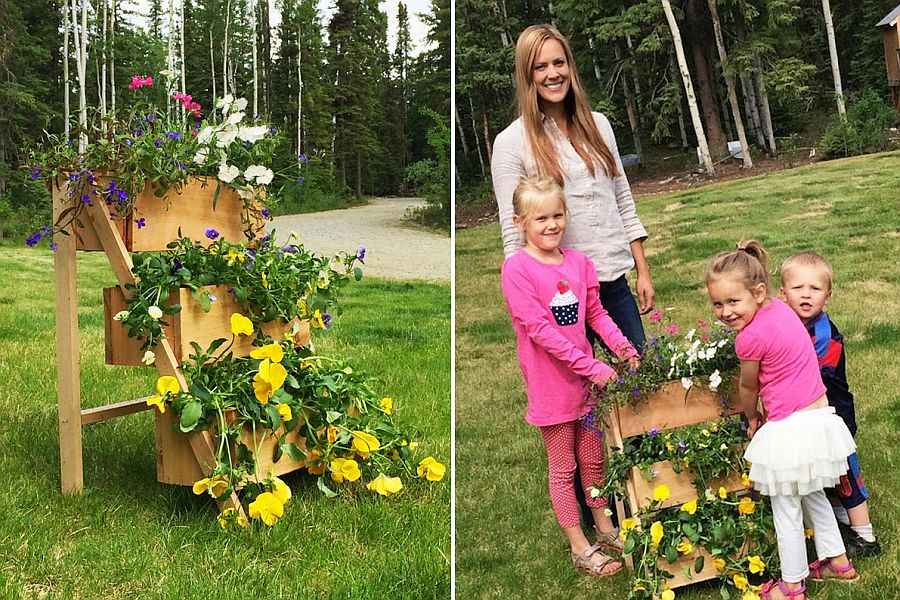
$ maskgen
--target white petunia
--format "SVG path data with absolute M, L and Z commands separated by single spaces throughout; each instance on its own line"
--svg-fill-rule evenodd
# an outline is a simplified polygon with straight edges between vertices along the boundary
M 234 101 L 234 98 L 231 94 L 227 94 L 226 96 L 217 100 L 215 107 L 217 108 L 221 108 L 223 114 L 227 114 L 228 111 L 231 105 Z
M 710 375 L 709 382 L 709 387 L 711 391 L 716 391 L 721 383 L 722 383 L 722 379 L 719 370 L 717 369 Z
M 264 166 L 260 165 L 252 165 L 246 169 L 244 173 L 244 178 L 249 182 L 254 181 L 258 185 L 268 185 L 272 181 L 274 174 L 271 170 Z
M 160 319 L 163 315 L 163 311 L 157 306 L 153 305 L 148 308 L 148 315 L 154 320 Z
M 600 496 L 600 489 L 594 486 L 593 485 L 590 489 L 590 494 L 591 498 L 596 498 Z
M 239 168 L 233 165 L 228 165 L 224 162 L 220 163 L 218 175 L 217 175 L 220 180 L 226 183 L 232 182 L 240 173 Z
M 684 389 L 689 390 L 693 385 L 693 381 L 691 378 L 687 377 L 683 377 L 681 380 L 682 385 Z
M 215 128 L 211 126 L 204 126 L 200 131 L 197 136 L 197 142 L 200 144 L 204 144 L 213 138 L 215 132 Z
M 129 315 L 129 311 L 124 310 L 115 314 L 113 318 L 114 321 L 121 321 L 127 319 Z
M 244 188 L 238 188 L 237 191 L 238 194 L 242 199 L 247 200 L 253 198 L 254 194 L 253 190 Z
M 685 337 L 686 341 L 691 341 L 696 332 L 696 328 L 691 328 L 688 332 Z
M 263 125 L 262 126 L 250 127 L 243 127 L 239 129 L 238 138 L 244 141 L 255 143 L 264 137 L 268 131 L 268 127 Z
M 199 150 L 195 155 L 193 159 L 194 163 L 200 165 L 204 165 L 207 161 L 209 157 L 209 149 L 204 147 Z
M 244 111 L 248 104 L 247 98 L 239 98 L 234 101 L 234 105 L 233 110 L 238 111 Z
M 155 361 L 155 354 L 151 351 L 147 350 L 144 354 L 141 360 L 144 364 L 148 366 L 152 365 Z
M 727 444 L 723 443 L 720 446 L 720 450 L 727 450 L 728 448 Z
M 216 136 L 216 146 L 219 148 L 224 148 L 229 146 L 233 143 L 237 136 L 238 130 L 234 125 L 227 125 L 218 132 Z
M 226 125 L 234 125 L 240 122 L 245 116 L 245 112 L 233 112 L 228 116 L 226 121 Z

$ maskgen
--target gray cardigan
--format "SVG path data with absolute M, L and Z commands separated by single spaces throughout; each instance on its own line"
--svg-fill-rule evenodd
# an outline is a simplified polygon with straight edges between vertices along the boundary
M 638 218 L 633 197 L 622 167 L 614 134 L 607 118 L 596 111 L 593 116 L 601 135 L 613 155 L 620 174 L 617 178 L 606 177 L 598 165 L 596 177 L 592 177 L 586 165 L 552 119 L 544 117 L 544 124 L 556 145 L 564 175 L 564 187 L 568 208 L 566 232 L 562 244 L 586 254 L 593 261 L 600 282 L 614 281 L 635 266 L 630 246 L 631 241 L 647 238 L 647 233 Z M 521 116 L 497 136 L 494 143 L 491 167 L 494 192 L 498 205 L 504 253 L 507 258 L 524 246 L 524 239 L 513 223 L 512 195 L 521 178 L 536 175 L 537 171 L 527 139 Z

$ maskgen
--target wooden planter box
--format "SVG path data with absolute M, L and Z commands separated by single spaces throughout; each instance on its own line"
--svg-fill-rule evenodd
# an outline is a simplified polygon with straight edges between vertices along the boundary
M 655 487 L 662 484 L 668 486 L 670 493 L 670 497 L 659 505 L 659 509 L 681 505 L 699 497 L 693 482 L 692 473 L 686 470 L 676 474 L 672 468 L 670 461 L 663 461 L 652 465 L 654 476 L 652 480 L 648 481 L 638 468 L 633 468 L 631 475 L 626 482 L 626 487 L 630 498 L 637 499 L 637 506 L 632 506 L 632 512 L 639 508 L 644 508 L 650 505 Z M 737 492 L 745 489 L 739 472 L 733 472 L 724 477 L 713 479 L 707 485 L 716 493 L 719 488 L 724 486 L 728 492 Z
M 129 252 L 165 250 L 168 243 L 184 236 L 197 240 L 209 241 L 205 234 L 207 228 L 215 228 L 223 238 L 233 242 L 245 241 L 243 220 L 252 220 L 260 235 L 264 234 L 262 221 L 244 208 L 244 203 L 235 190 L 214 178 L 199 179 L 191 178 L 178 193 L 171 189 L 163 198 L 155 196 L 153 187 L 148 185 L 136 198 L 133 213 L 125 218 L 121 214 L 114 222 Z M 77 235 L 76 250 L 102 251 L 102 246 L 88 217 L 84 216 L 74 226 Z M 54 202 L 69 206 L 79 201 L 67 195 L 68 188 L 64 185 L 59 189 L 53 188 Z M 108 214 L 110 209 L 98 194 L 93 201 L 99 202 Z M 219 196 L 214 209 L 212 200 L 219 185 Z M 135 221 L 143 217 L 145 225 L 139 229 Z
M 162 414 L 157 411 L 155 432 L 157 463 L 157 478 L 159 482 L 178 485 L 191 486 L 205 476 L 192 451 L 189 436 L 198 434 L 192 433 L 185 434 L 177 430 L 179 420 L 170 410 Z M 262 436 L 263 430 L 259 427 L 255 438 L 250 427 L 245 424 L 242 435 L 242 441 L 256 455 L 260 478 L 271 472 L 277 476 L 298 470 L 305 467 L 305 460 L 296 461 L 284 453 L 278 461 L 273 461 L 277 443 L 295 443 L 305 454 L 306 450 L 306 439 L 299 435 L 300 426 L 284 436 L 283 427 L 278 430 L 277 438 L 269 430 Z M 218 441 L 215 429 L 211 432 L 216 445 Z M 261 439 L 258 452 L 254 450 Z M 231 448 L 232 457 L 236 448 Z
M 647 399 L 635 407 L 627 406 L 614 408 L 618 413 L 618 419 L 622 438 L 632 437 L 649 431 L 654 428 L 661 431 L 717 419 L 722 415 L 723 411 L 727 414 L 737 414 L 738 398 L 736 394 L 724 405 L 719 394 L 701 386 L 695 386 L 686 391 L 679 380 L 665 384 Z
M 720 574 L 713 564 L 713 557 L 702 547 L 696 546 L 691 554 L 681 556 L 671 563 L 664 558 L 657 559 L 657 565 L 660 570 L 670 572 L 674 577 L 667 580 L 670 588 L 676 588 L 690 584 L 717 578 Z M 704 566 L 698 574 L 693 571 L 696 560 L 700 556 L 704 556 Z
M 210 286 L 205 288 L 217 298 L 208 314 L 192 296 L 190 289 L 184 288 L 171 295 L 165 305 L 180 304 L 182 308 L 176 315 L 164 315 L 163 320 L 170 324 L 163 328 L 179 364 L 193 352 L 191 341 L 198 343 L 205 350 L 213 340 L 220 338 L 232 339 L 230 317 L 235 311 L 247 315 L 246 308 L 229 294 L 226 286 Z M 118 287 L 103 288 L 104 304 L 105 342 L 106 364 L 120 366 L 142 366 L 143 352 L 140 339 L 128 337 L 128 329 L 112 318 L 119 312 L 127 308 L 122 290 Z M 245 356 L 251 353 L 254 336 L 238 336 L 229 350 L 236 356 Z M 281 320 L 262 324 L 263 332 L 278 339 L 293 326 Z M 295 336 L 294 343 L 299 346 L 309 344 L 309 321 L 300 321 L 300 332 Z M 223 353 L 228 345 L 227 341 L 218 351 Z

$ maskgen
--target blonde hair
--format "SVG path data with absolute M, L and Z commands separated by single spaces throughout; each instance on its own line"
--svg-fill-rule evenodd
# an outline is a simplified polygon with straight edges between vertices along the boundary
M 548 24 L 528 26 L 518 37 L 515 50 L 515 74 L 519 113 L 523 120 L 527 138 L 539 173 L 553 178 L 560 187 L 564 187 L 564 178 L 556 147 L 545 129 L 533 73 L 534 65 L 541 49 L 547 40 L 556 40 L 562 46 L 569 68 L 569 89 L 564 101 L 569 123 L 569 138 L 576 152 L 594 177 L 598 164 L 609 177 L 617 177 L 619 173 L 612 153 L 601 136 L 591 113 L 589 102 L 580 80 L 568 42 L 556 28 Z
M 833 283 L 833 268 L 829 261 L 821 255 L 812 251 L 804 251 L 793 255 L 784 260 L 781 265 L 781 282 L 784 286 L 784 277 L 788 270 L 797 266 L 808 266 L 817 268 L 825 275 L 828 291 L 832 291 Z
M 736 273 L 741 275 L 747 288 L 752 289 L 762 283 L 769 287 L 769 281 L 767 269 L 768 261 L 768 254 L 760 243 L 755 240 L 742 240 L 736 244 L 736 250 L 719 253 L 710 260 L 707 269 L 706 278 L 707 284 L 729 274 Z
M 514 214 L 525 221 L 539 202 L 549 198 L 555 198 L 560 200 L 564 211 L 568 211 L 564 192 L 560 185 L 551 178 L 543 176 L 533 176 L 521 179 L 513 194 L 513 206 Z

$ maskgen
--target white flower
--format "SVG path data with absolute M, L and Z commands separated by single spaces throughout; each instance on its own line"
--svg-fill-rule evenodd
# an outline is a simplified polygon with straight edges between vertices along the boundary
M 717 369 L 710 375 L 709 382 L 709 386 L 710 390 L 715 391 L 717 390 L 722 381 L 722 379 L 719 370 Z
M 268 127 L 264 125 L 260 126 L 252 127 L 243 127 L 239 129 L 238 138 L 244 141 L 255 143 L 264 137 L 268 131 Z
M 256 184 L 261 185 L 268 185 L 272 181 L 274 174 L 271 170 L 264 166 L 260 165 L 252 165 L 245 170 L 244 177 L 249 183 L 255 179 Z
M 233 143 L 237 136 L 238 130 L 234 125 L 226 125 L 216 134 L 216 146 L 219 148 L 223 148 L 227 147 Z
M 671 379 L 675 370 L 673 366 L 669 371 L 667 375 L 667 379 Z
M 123 310 L 115 314 L 113 318 L 114 321 L 121 321 L 127 319 L 129 315 L 129 311 L 127 311 Z
M 242 199 L 247 200 L 253 198 L 254 194 L 253 190 L 244 188 L 238 188 L 237 190 L 238 194 Z
M 144 354 L 141 360 L 144 364 L 148 366 L 152 365 L 155 361 L 155 354 L 151 351 L 147 350 Z
M 215 107 L 217 108 L 221 108 L 223 115 L 227 113 L 230 106 L 234 101 L 234 97 L 230 94 L 227 94 L 226 96 L 217 100 Z
M 159 71 L 159 74 L 168 79 L 171 79 L 175 77 L 175 72 L 167 69 Z
M 689 390 L 693 385 L 693 381 L 691 378 L 687 377 L 682 377 L 681 380 L 682 385 L 684 389 Z
M 710 488 L 706 488 L 704 493 L 707 501 L 712 501 L 716 499 L 716 497 L 714 493 Z
M 210 126 L 204 126 L 200 131 L 197 136 L 197 140 L 199 144 L 204 144 L 213 138 L 215 131 L 214 127 Z
M 247 98 L 239 98 L 234 101 L 234 105 L 233 110 L 238 111 L 244 111 L 248 104 Z
M 722 443 L 720 447 L 720 450 L 727 450 L 728 448 L 727 444 L 723 443 Z
M 199 165 L 203 165 L 207 162 L 209 155 L 209 149 L 204 147 L 199 150 L 195 155 L 193 159 L 194 162 Z
M 226 121 L 226 125 L 234 125 L 240 122 L 245 116 L 245 112 L 232 112 L 228 117 Z
M 224 163 L 220 163 L 218 175 L 217 175 L 220 180 L 226 183 L 231 183 L 240 173 L 239 168 L 233 165 L 228 165 Z
M 607 507 L 607 508 L 604 509 L 604 515 L 608 517 L 610 517 L 613 515 L 613 511 Z
M 590 489 L 590 494 L 591 498 L 595 498 L 599 497 L 600 493 L 600 489 L 593 485 Z
M 687 333 L 685 337 L 686 341 L 691 341 L 696 332 L 696 328 L 691 328 Z
M 160 319 L 163 315 L 163 311 L 157 306 L 153 305 L 148 308 L 148 313 L 150 317 L 154 320 Z
M 727 341 L 727 339 L 723 339 L 719 341 L 717 345 L 720 348 L 726 345 Z

